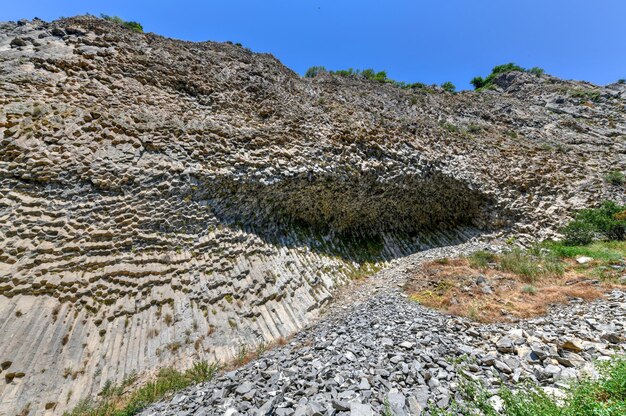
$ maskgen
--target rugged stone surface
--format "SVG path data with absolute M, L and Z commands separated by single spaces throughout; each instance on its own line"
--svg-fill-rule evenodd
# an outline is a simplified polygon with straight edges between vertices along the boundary
M 252 345 L 292 333 L 308 324 L 344 282 L 403 256 L 429 247 L 461 243 L 480 234 L 516 233 L 527 240 L 547 236 L 576 208 L 607 198 L 624 201 L 624 189 L 601 180 L 608 171 L 625 169 L 625 85 L 606 86 L 512 73 L 498 78 L 495 92 L 450 94 L 433 89 L 406 90 L 353 78 L 324 77 L 303 80 L 272 57 L 229 44 L 183 42 L 149 34 L 139 34 L 90 16 L 47 23 L 40 20 L 0 23 L 0 326 L 5 336 L 1 342 L 0 414 L 31 404 L 31 411 L 58 413 L 135 370 L 144 375 L 169 364 L 184 368 L 197 359 L 228 360 L 241 344 Z
M 626 292 L 614 291 L 607 299 L 584 304 L 579 300 L 554 309 L 546 316 L 517 324 L 482 325 L 460 318 L 451 317 L 423 307 L 391 291 L 385 291 L 347 313 L 324 320 L 296 337 L 289 345 L 269 352 L 244 368 L 224 374 L 215 380 L 180 392 L 169 402 L 156 404 L 143 412 L 143 416 L 160 415 L 222 414 L 243 415 L 315 415 L 382 414 L 386 407 L 395 415 L 428 415 L 433 408 L 446 408 L 452 400 L 463 402 L 458 383 L 464 378 L 477 381 L 492 391 L 496 400 L 498 386 L 530 380 L 548 389 L 560 389 L 583 374 L 595 374 L 593 361 L 609 359 L 612 355 L 626 353 L 626 340 L 608 341 L 608 334 L 623 334 L 626 330 Z

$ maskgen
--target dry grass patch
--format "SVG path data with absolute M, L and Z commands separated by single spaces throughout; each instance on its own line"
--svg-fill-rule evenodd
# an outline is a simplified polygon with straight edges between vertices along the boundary
M 618 287 L 626 288 L 609 281 L 599 280 L 586 271 L 596 270 L 592 263 L 583 269 L 572 259 L 563 260 L 548 253 L 515 251 L 499 255 L 483 252 L 476 253 L 468 258 L 437 260 L 423 264 L 406 288 L 412 299 L 424 305 L 455 315 L 467 317 L 482 322 L 492 322 L 513 321 L 545 314 L 550 305 L 565 303 L 574 298 L 579 298 L 588 301 L 601 297 L 605 291 Z
M 232 370 L 244 366 L 258 358 L 268 350 L 288 344 L 289 340 L 284 337 L 280 337 L 271 342 L 264 342 L 257 345 L 253 350 L 246 345 L 240 345 L 234 358 L 231 362 L 224 367 L 226 370 Z

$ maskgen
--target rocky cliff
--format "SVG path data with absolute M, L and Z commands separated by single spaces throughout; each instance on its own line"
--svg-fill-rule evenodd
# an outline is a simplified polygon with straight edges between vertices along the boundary
M 492 91 L 451 94 L 434 88 L 404 89 L 359 78 L 325 75 L 305 80 L 268 54 L 258 54 L 236 45 L 210 42 L 192 43 L 139 33 L 91 16 L 47 22 L 41 20 L 0 23 L 0 326 L 4 335 L 0 343 L 0 414 L 13 414 L 27 407 L 34 414 L 59 413 L 100 390 L 108 380 L 119 380 L 131 373 L 147 374 L 170 364 L 184 369 L 197 359 L 229 360 L 239 348 L 290 335 L 314 319 L 339 285 L 379 269 L 394 259 L 430 247 L 457 243 L 482 235 L 517 235 L 521 241 L 549 237 L 574 209 L 606 199 L 625 200 L 624 188 L 602 179 L 609 171 L 626 170 L 626 84 L 602 86 L 516 72 L 500 75 Z

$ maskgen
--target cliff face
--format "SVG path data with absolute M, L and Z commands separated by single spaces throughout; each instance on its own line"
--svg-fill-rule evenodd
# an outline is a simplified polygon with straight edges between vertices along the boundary
M 550 236 L 571 210 L 608 198 L 624 202 L 624 187 L 608 184 L 601 178 L 610 171 L 626 169 L 626 85 L 599 86 L 513 72 L 498 77 L 496 91 L 451 94 L 429 88 L 409 90 L 353 78 L 331 76 L 303 79 L 268 54 L 256 54 L 232 44 L 184 42 L 130 31 L 100 19 L 81 17 L 47 23 L 40 21 L 0 24 L 0 326 L 5 335 L 0 342 L 0 415 L 29 407 L 33 413 L 59 413 L 100 390 L 107 380 L 119 380 L 133 372 L 145 374 L 169 364 L 184 368 L 199 359 L 228 360 L 243 345 L 253 345 L 289 335 L 309 323 L 339 285 L 384 266 L 389 260 L 432 246 L 454 244 L 484 233 L 514 233 L 526 240 Z

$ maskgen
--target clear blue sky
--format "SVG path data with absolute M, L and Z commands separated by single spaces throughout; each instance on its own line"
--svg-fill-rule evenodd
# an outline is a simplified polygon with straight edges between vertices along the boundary
M 0 20 L 39 17 L 46 20 L 86 13 L 115 15 L 142 23 L 145 30 L 170 37 L 198 41 L 207 40 L 239 42 L 257 52 L 270 52 L 289 67 L 302 74 L 309 66 L 322 65 L 330 69 L 363 68 L 385 69 L 391 78 L 411 82 L 439 83 L 450 80 L 460 89 L 470 88 L 469 81 L 474 75 L 487 75 L 493 66 L 511 61 L 526 67 L 541 66 L 550 74 L 569 79 L 581 79 L 604 85 L 626 76 L 626 0 L 384 0 L 375 1 L 365 0 L 196 0 L 42 0 L 8 1 L 0 9 Z

